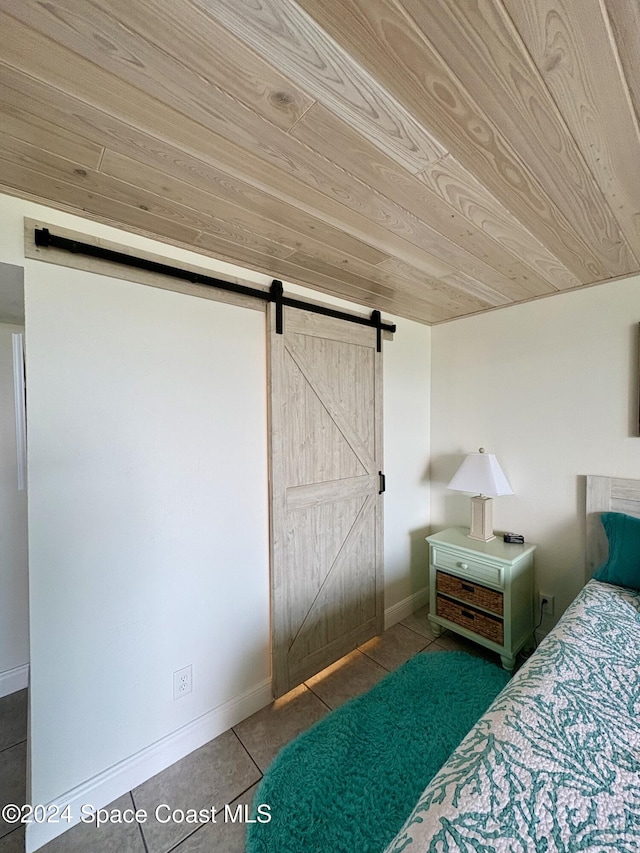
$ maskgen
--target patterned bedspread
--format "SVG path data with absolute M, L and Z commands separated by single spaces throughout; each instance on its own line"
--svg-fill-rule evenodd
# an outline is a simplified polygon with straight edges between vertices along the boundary
M 586 585 L 555 628 L 505 688 L 425 790 L 411 816 L 385 853 L 449 853 L 453 851 L 539 851 L 571 853 L 578 851 L 640 851 L 640 594 L 592 580 Z

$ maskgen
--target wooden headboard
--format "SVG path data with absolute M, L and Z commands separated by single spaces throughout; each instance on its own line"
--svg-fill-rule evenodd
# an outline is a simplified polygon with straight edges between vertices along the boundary
M 640 518 L 640 480 L 603 477 L 599 476 L 587 476 L 586 499 L 586 579 L 589 580 L 597 569 L 606 562 L 608 551 L 606 536 L 599 517 L 600 513 L 609 511 L 620 512 Z

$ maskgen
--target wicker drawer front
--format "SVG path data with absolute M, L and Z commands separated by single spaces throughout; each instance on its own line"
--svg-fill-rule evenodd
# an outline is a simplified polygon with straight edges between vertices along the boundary
M 503 615 L 503 593 L 489 589 L 473 582 L 438 571 L 436 575 L 436 587 L 438 591 L 470 603 L 499 615 Z
M 501 620 L 451 600 L 441 595 L 437 595 L 436 606 L 437 615 L 469 630 L 502 646 L 504 639 L 503 624 Z

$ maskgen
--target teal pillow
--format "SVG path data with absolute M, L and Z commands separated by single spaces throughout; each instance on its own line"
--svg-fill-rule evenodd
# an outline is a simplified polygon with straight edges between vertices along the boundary
M 601 514 L 601 520 L 606 533 L 609 545 L 608 561 L 593 575 L 597 580 L 629 588 L 640 589 L 640 518 L 633 517 L 622 513 L 609 512 Z

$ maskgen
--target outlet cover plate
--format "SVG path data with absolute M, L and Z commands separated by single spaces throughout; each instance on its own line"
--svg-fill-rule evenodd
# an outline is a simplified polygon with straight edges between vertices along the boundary
M 192 664 L 173 672 L 173 696 L 174 700 L 178 699 L 192 692 L 193 687 L 192 682 Z
M 541 612 L 545 615 L 554 615 L 554 596 L 542 593 L 539 593 L 539 607 Z M 543 609 L 542 603 L 543 599 L 547 599 Z

